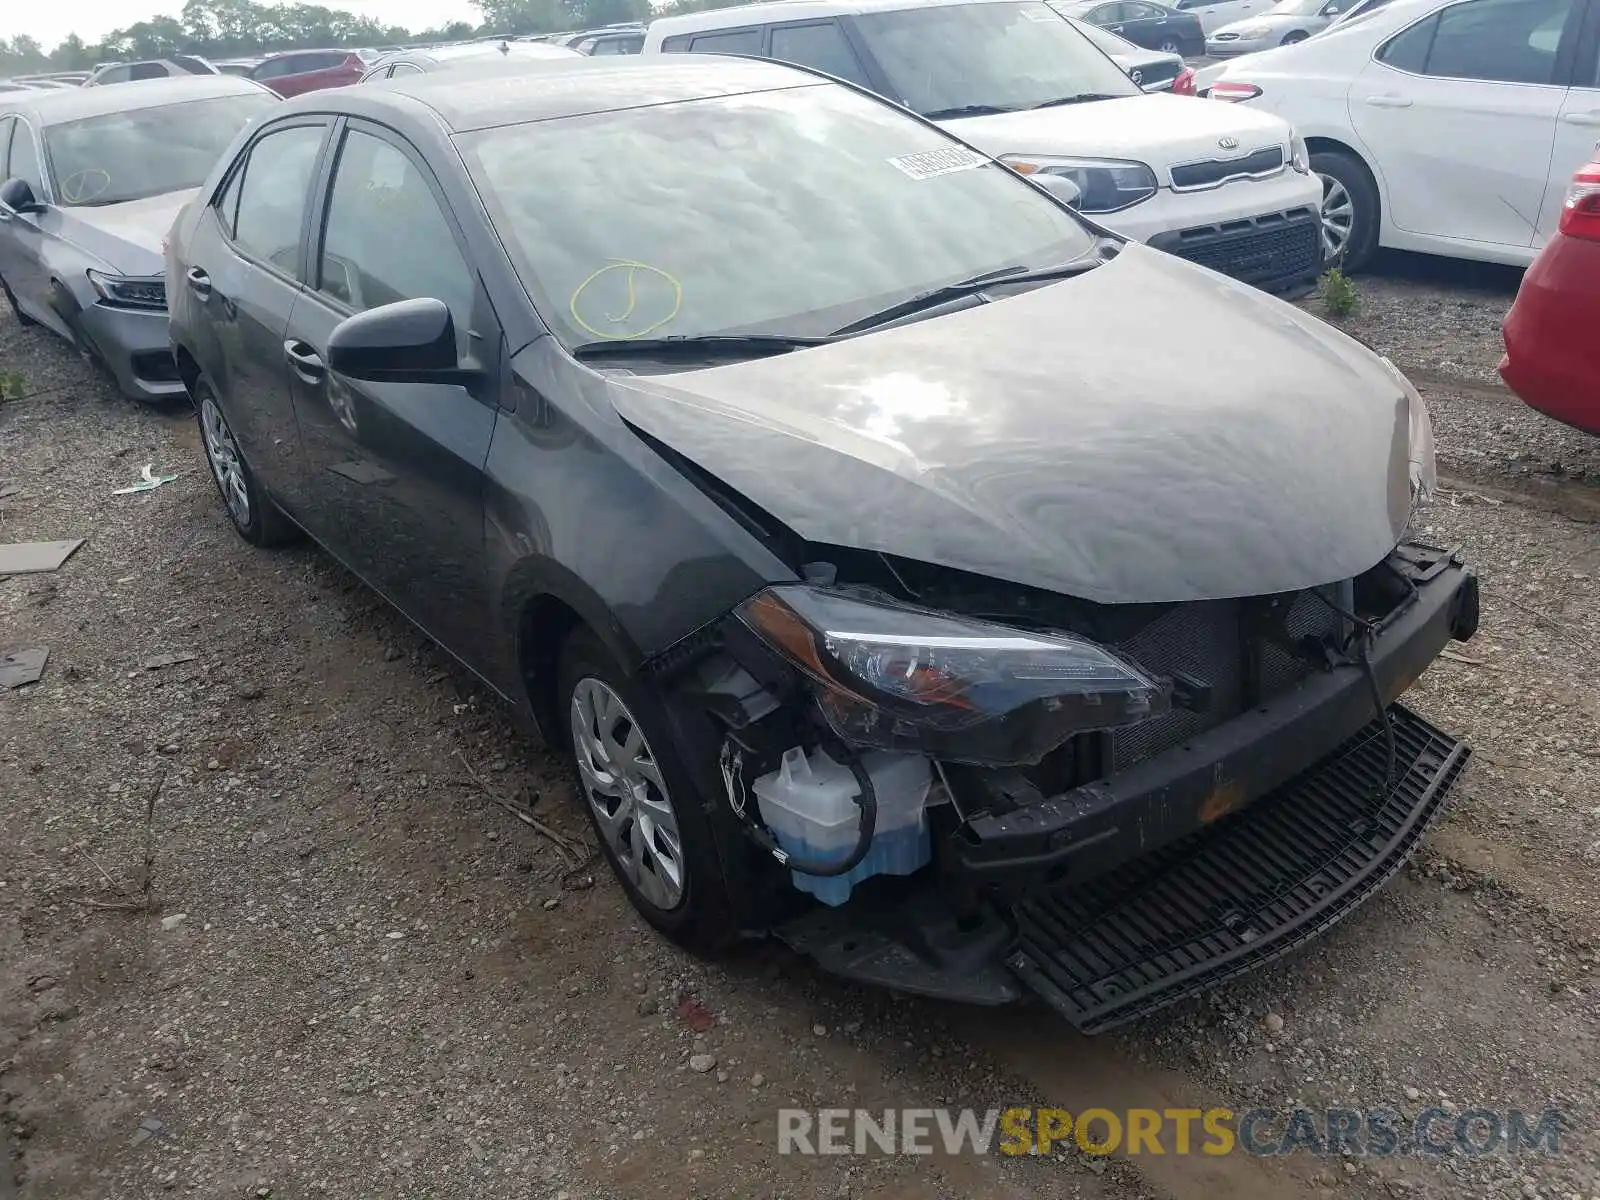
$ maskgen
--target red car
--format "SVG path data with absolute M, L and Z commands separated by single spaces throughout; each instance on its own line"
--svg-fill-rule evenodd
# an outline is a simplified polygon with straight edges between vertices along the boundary
M 1506 350 L 1499 367 L 1502 378 L 1523 401 L 1548 415 L 1587 432 L 1600 434 L 1600 150 L 1598 146 L 1593 160 L 1576 173 L 1566 199 L 1557 236 L 1549 242 L 1527 272 L 1503 327 Z
M 266 58 L 249 72 L 248 76 L 286 98 L 317 90 L 355 84 L 371 64 L 379 57 L 375 51 L 334 49 L 290 51 Z

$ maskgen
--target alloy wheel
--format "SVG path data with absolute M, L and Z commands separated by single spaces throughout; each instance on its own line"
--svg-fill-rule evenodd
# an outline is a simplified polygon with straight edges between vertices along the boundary
M 1161 43 L 1157 49 L 1161 52 L 1171 54 L 1177 54 L 1181 53 L 1179 44 L 1175 41 L 1170 39 Z
M 1321 209 L 1321 223 L 1324 262 L 1335 262 L 1342 258 L 1349 245 L 1355 221 L 1355 205 L 1349 192 L 1339 180 L 1330 175 L 1322 174 L 1323 198 Z
M 574 751 L 585 796 L 620 871 L 646 901 L 663 912 L 676 908 L 685 896 L 685 867 L 679 823 L 659 764 L 638 722 L 619 695 L 604 682 L 591 676 L 580 679 L 572 691 L 570 716 Z
M 203 434 L 208 460 L 233 518 L 241 528 L 248 527 L 251 519 L 251 508 L 243 463 L 233 436 L 214 398 L 208 394 L 203 399 L 201 412 Z

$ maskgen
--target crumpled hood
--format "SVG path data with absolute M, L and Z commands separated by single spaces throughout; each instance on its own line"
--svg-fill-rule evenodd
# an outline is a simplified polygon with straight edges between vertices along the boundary
M 1148 92 L 1138 96 L 1011 113 L 959 118 L 938 123 L 982 151 L 997 157 L 1015 153 L 1122 159 L 1144 162 L 1154 170 L 1162 187 L 1171 185 L 1170 167 L 1196 161 L 1240 157 L 1277 144 L 1287 151 L 1293 133 L 1285 120 L 1259 109 L 1237 104 L 1196 105 L 1191 98 Z M 1237 138 L 1237 146 L 1226 150 L 1220 144 L 1225 137 Z
M 1106 603 L 1171 602 L 1291 591 L 1350 577 L 1376 565 L 1397 542 L 1409 517 L 1409 400 L 1397 376 L 1359 344 L 1291 306 L 1175 258 L 1130 243 L 1115 260 L 1084 275 L 952 314 L 788 354 L 689 372 L 611 377 L 611 399 L 624 418 L 722 480 L 809 541 L 884 552 Z
M 80 248 L 104 261 L 116 273 L 132 276 L 155 276 L 163 274 L 165 267 L 161 244 L 182 208 L 198 194 L 198 189 L 189 189 L 144 199 L 103 206 L 82 206 L 63 209 L 62 235 Z

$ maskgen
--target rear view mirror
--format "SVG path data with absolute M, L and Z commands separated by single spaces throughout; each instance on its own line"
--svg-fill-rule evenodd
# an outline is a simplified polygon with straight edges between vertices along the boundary
M 21 178 L 13 177 L 0 184 L 0 205 L 16 214 L 27 214 L 43 212 L 45 207 L 36 197 L 30 184 Z
M 329 336 L 327 349 L 328 365 L 333 372 L 357 379 L 378 382 L 460 382 L 465 376 L 460 367 L 453 317 L 447 305 L 434 298 L 418 298 L 388 304 L 353 315 L 337 325 Z
M 1050 172 L 1038 172 L 1030 176 L 1032 180 L 1048 190 L 1059 200 L 1069 207 L 1076 209 L 1082 198 L 1081 188 L 1070 178 Z

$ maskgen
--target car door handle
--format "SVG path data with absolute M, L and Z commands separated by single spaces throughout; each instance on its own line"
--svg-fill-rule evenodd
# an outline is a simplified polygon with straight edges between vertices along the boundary
M 199 297 L 206 298 L 211 295 L 212 287 L 208 273 L 199 267 L 191 267 L 186 273 L 186 280 L 191 290 Z
M 1591 111 L 1587 112 L 1568 112 L 1562 114 L 1561 120 L 1569 124 L 1588 127 L 1600 126 L 1600 111 Z
M 1410 98 L 1393 94 L 1380 94 L 1366 97 L 1365 103 L 1373 107 L 1398 109 L 1411 107 L 1414 103 Z
M 308 382 L 315 383 L 320 382 L 326 374 L 326 367 L 322 358 L 317 352 L 305 343 L 297 340 L 284 341 L 284 354 L 292 369 Z

